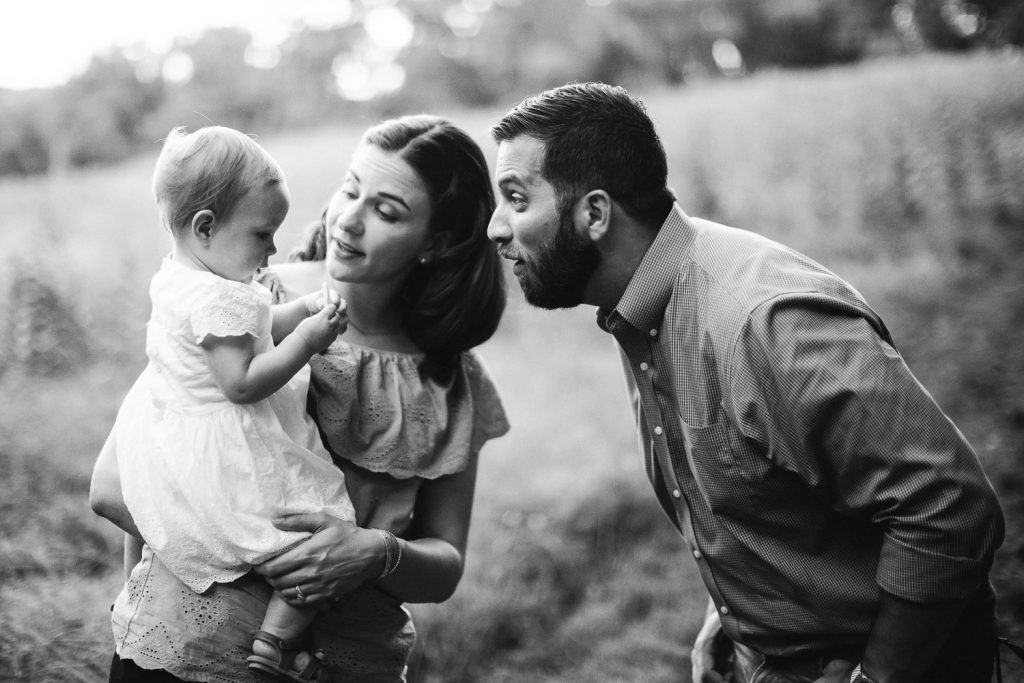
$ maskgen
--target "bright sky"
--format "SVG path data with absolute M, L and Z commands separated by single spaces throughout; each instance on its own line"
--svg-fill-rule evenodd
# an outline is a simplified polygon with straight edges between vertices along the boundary
M 176 36 L 196 36 L 208 27 L 237 26 L 251 30 L 257 41 L 274 44 L 284 37 L 295 21 L 302 19 L 314 26 L 322 27 L 344 22 L 351 14 L 350 0 L 4 0 L 0 25 L 0 87 L 19 89 L 60 85 L 72 76 L 84 70 L 94 52 L 113 46 L 124 47 L 141 42 L 158 51 L 165 51 Z

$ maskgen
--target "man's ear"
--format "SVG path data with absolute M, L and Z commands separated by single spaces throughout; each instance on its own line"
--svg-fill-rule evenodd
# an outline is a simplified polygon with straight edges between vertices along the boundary
M 216 222 L 216 217 L 213 210 L 202 210 L 194 214 L 191 225 L 191 231 L 201 242 L 208 243 L 213 233 Z
M 592 190 L 578 200 L 574 210 L 574 217 L 577 229 L 585 232 L 594 243 L 598 242 L 605 237 L 610 227 L 612 204 L 611 196 L 605 190 Z

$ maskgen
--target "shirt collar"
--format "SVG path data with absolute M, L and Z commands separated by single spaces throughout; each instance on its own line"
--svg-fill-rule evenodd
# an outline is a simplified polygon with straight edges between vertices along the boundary
M 598 309 L 597 316 L 599 326 L 606 331 L 614 332 L 623 320 L 638 330 L 658 328 L 672 293 L 680 268 L 681 256 L 687 253 L 696 236 L 696 229 L 678 204 L 674 204 L 614 310 Z

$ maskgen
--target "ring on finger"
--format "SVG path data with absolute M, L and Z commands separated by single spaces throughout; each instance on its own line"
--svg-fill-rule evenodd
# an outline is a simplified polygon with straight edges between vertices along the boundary
M 295 589 L 295 600 L 300 602 L 305 601 L 306 597 L 301 590 L 299 586 L 295 586 L 294 591 Z

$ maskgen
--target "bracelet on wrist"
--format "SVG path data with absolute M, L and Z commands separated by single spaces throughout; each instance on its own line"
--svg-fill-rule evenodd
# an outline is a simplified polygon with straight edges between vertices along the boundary
M 377 578 L 383 578 L 394 572 L 397 568 L 401 559 L 402 551 L 401 545 L 398 538 L 392 532 L 381 529 L 376 529 L 382 540 L 385 551 L 385 564 L 380 574 Z

